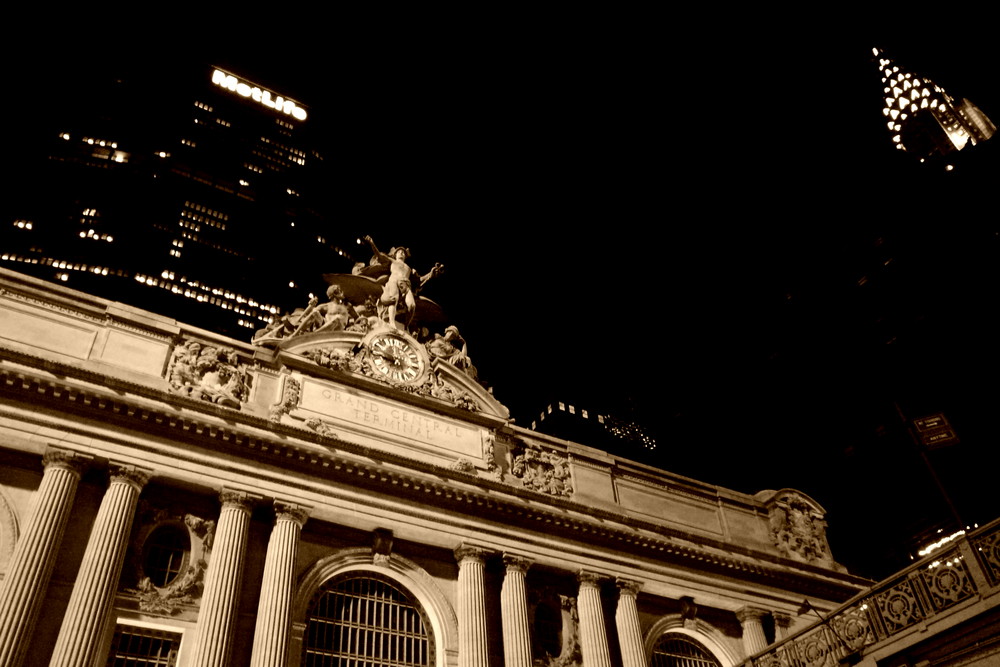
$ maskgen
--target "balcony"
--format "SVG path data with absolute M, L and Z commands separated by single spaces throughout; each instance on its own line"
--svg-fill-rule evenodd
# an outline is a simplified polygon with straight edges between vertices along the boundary
M 964 653 L 977 664 L 996 664 L 976 661 L 971 654 L 987 652 L 1000 659 L 1000 642 L 996 628 L 1000 614 L 1000 523 L 1000 519 L 964 536 L 851 599 L 821 620 L 777 642 L 744 662 L 742 667 L 837 667 L 841 665 L 875 665 L 894 657 L 893 664 L 909 653 L 928 655 L 937 651 L 937 660 L 913 663 L 907 659 L 898 664 L 937 664 L 943 654 Z

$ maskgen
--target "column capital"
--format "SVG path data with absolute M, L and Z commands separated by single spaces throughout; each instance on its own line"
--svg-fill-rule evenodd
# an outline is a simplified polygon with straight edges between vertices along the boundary
M 462 544 L 454 550 L 454 555 L 457 561 L 460 565 L 467 561 L 477 562 L 484 565 L 486 557 L 492 553 L 481 547 L 472 545 Z
M 594 572 L 582 570 L 577 573 L 577 579 L 581 586 L 581 588 L 588 587 L 599 588 L 600 585 L 607 577 Z
M 261 500 L 261 496 L 244 491 L 234 489 L 224 488 L 220 491 L 219 500 L 223 507 L 230 506 L 248 513 L 251 512 L 255 504 Z
M 620 578 L 616 578 L 616 585 L 619 589 L 620 595 L 627 595 L 636 596 L 641 589 L 643 584 L 640 582 L 619 577 Z
M 780 612 L 772 612 L 772 616 L 774 619 L 776 627 L 786 629 L 792 626 L 793 618 L 792 615 Z
M 736 615 L 741 624 L 755 620 L 759 622 L 763 617 L 769 613 L 767 610 L 751 606 L 744 606 L 736 611 Z
M 45 449 L 42 459 L 42 463 L 44 468 L 52 467 L 65 469 L 80 476 L 93 461 L 93 456 L 72 450 L 50 446 Z
M 511 571 L 511 570 L 520 571 L 522 574 L 527 572 L 533 561 L 528 558 L 504 552 L 502 558 L 506 570 Z
M 137 492 L 141 492 L 143 488 L 152 476 L 153 470 L 141 468 L 130 464 L 126 464 L 112 461 L 109 464 L 110 480 L 112 483 L 117 482 L 128 484 L 134 488 Z
M 273 505 L 276 517 L 276 521 L 289 521 L 298 524 L 299 528 L 303 527 L 307 520 L 312 507 L 284 501 L 274 500 Z

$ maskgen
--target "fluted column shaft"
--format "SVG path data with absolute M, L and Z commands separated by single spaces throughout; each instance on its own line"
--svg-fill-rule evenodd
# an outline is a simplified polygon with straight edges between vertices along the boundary
M 531 667 L 532 662 L 525 579 L 527 569 L 531 562 L 527 559 L 504 553 L 503 560 L 506 570 L 501 590 L 501 608 L 505 667 Z
M 618 604 L 616 610 L 616 626 L 619 638 L 623 667 L 646 667 L 646 660 L 638 614 L 636 598 L 641 585 L 637 582 L 622 579 L 618 579 L 617 584 L 619 592 Z
M 776 631 L 776 641 L 779 641 L 788 637 L 790 633 L 790 629 L 792 622 L 792 618 L 790 615 L 782 613 L 771 613 L 774 620 Z
M 149 479 L 150 471 L 138 469 L 132 466 L 111 464 L 111 482 L 105 493 L 91 532 L 50 662 L 50 667 L 90 667 L 94 662 L 110 612 L 125 556 L 128 539 L 141 489 Z
M 747 657 L 764 650 L 767 646 L 767 642 L 765 637 L 761 620 L 763 616 L 767 613 L 766 610 L 752 607 L 744 607 L 737 611 L 737 617 L 741 624 L 743 630 L 742 635 L 743 644 Z
M 18 667 L 24 659 L 30 637 L 43 601 L 69 517 L 73 501 L 83 470 L 92 457 L 65 450 L 50 448 L 43 457 L 44 473 L 23 531 L 18 538 L 0 589 L 0 665 L 7 667 Z
M 583 667 L 610 667 L 611 661 L 600 596 L 600 577 L 594 573 L 582 572 L 578 575 L 579 584 L 578 608 L 580 627 L 580 637 L 583 662 Z
M 488 667 L 485 593 L 484 589 L 485 551 L 476 547 L 462 546 L 455 550 L 455 557 L 459 564 L 457 601 L 459 634 L 459 648 L 458 663 L 459 667 Z
M 254 498 L 245 493 L 225 490 L 220 495 L 222 507 L 214 541 L 212 554 L 206 577 L 199 614 L 197 636 L 190 665 L 194 667 L 222 667 L 226 665 L 231 648 L 249 529 L 250 514 Z
M 268 543 L 254 635 L 251 667 L 284 667 L 287 655 L 294 581 L 295 566 L 301 529 L 307 519 L 307 510 L 299 506 L 275 501 L 276 518 Z

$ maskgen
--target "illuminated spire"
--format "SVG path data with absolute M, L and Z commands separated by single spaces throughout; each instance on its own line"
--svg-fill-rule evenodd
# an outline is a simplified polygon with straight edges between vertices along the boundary
M 987 116 L 967 99 L 957 102 L 942 88 L 929 79 L 907 71 L 885 56 L 881 49 L 872 48 L 882 77 L 884 100 L 883 116 L 896 148 L 914 154 L 920 158 L 950 153 L 992 138 L 996 128 Z

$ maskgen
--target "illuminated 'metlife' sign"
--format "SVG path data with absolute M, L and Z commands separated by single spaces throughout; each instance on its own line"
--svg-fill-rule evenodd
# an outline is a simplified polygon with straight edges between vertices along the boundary
M 246 82 L 242 81 L 236 77 L 221 70 L 215 69 L 212 75 L 212 82 L 239 95 L 291 116 L 301 121 L 305 120 L 307 116 L 306 110 L 299 106 L 293 101 L 277 95 Z

